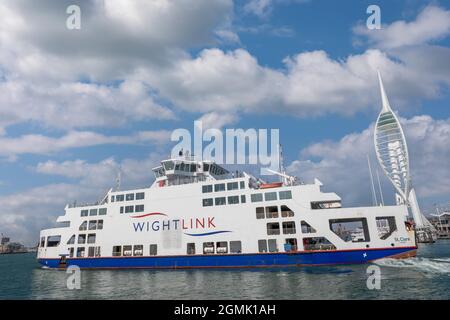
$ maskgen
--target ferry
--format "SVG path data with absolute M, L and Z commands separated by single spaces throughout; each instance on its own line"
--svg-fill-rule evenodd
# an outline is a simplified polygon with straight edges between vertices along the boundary
M 197 160 L 193 156 L 184 155 L 164 160 L 154 170 L 155 180 L 150 187 L 132 190 L 109 190 L 100 202 L 88 205 L 66 205 L 64 214 L 57 218 L 58 227 L 41 230 L 37 255 L 38 262 L 45 268 L 63 269 L 73 265 L 83 269 L 129 269 L 146 268 L 153 269 L 285 267 L 367 263 L 382 258 L 405 258 L 415 256 L 417 247 L 413 227 L 407 222 L 408 210 L 406 205 L 356 207 L 343 207 L 341 199 L 335 192 L 324 192 L 322 183 L 316 178 L 313 183 L 307 184 L 280 172 L 282 182 L 268 183 L 246 172 L 230 172 L 223 166 L 208 160 Z

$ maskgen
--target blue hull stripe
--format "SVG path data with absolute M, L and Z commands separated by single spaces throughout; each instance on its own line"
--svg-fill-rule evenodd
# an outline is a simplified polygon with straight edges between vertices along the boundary
M 129 268 L 170 268 L 174 269 L 179 268 L 224 268 L 233 267 L 237 268 L 258 267 L 285 266 L 316 265 L 353 264 L 357 264 L 366 263 L 377 259 L 414 252 L 415 247 L 409 247 L 405 248 L 394 248 L 363 250 L 339 251 L 305 252 L 260 254 L 245 254 L 211 255 L 175 256 L 129 257 L 79 258 L 74 259 L 67 258 L 67 266 L 76 265 L 81 268 L 92 269 L 98 268 L 102 269 Z M 45 267 L 54 268 L 59 268 L 59 259 L 39 259 L 39 263 Z

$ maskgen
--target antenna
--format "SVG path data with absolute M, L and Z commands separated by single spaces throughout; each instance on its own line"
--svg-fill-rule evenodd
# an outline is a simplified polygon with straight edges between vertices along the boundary
M 116 191 L 119 191 L 120 190 L 121 182 L 121 166 L 119 166 L 119 168 L 116 180 Z
M 284 160 L 283 155 L 282 146 L 283 145 L 279 144 L 279 159 L 280 173 L 283 173 L 281 174 L 286 175 L 285 169 L 284 166 Z M 284 176 L 280 176 L 281 183 L 282 181 L 284 185 L 287 185 L 287 178 Z
M 380 181 L 379 172 L 377 168 L 376 172 L 378 183 L 379 190 L 381 201 L 382 206 L 386 205 L 384 203 L 384 199 L 382 190 Z
M 377 201 L 377 197 L 376 195 L 374 183 L 372 171 L 371 166 L 370 160 L 368 154 L 367 156 L 368 166 L 369 170 L 371 183 L 372 191 L 373 204 L 376 206 L 378 205 Z

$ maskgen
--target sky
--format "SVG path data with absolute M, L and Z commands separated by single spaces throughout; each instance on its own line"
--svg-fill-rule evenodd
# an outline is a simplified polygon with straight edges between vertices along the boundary
M 150 1 L 128 0 L 42 1 L 2 0 L 0 4 L 0 223 L 0 232 L 29 246 L 37 241 L 40 229 L 53 226 L 57 216 L 63 215 L 65 203 L 97 201 L 113 186 L 120 167 L 123 189 L 152 185 L 152 168 L 169 155 L 175 143 L 170 140 L 171 132 L 179 127 L 193 131 L 194 120 L 202 120 L 206 128 L 279 129 L 286 171 L 309 183 L 316 177 L 324 183 L 324 190 L 338 192 L 346 206 L 373 205 L 366 156 L 370 157 L 375 171 L 379 171 L 384 202 L 391 205 L 394 201 L 394 191 L 376 161 L 373 143 L 373 126 L 381 107 L 376 71 L 380 69 L 391 104 L 400 117 L 409 147 L 412 180 L 422 209 L 431 213 L 435 204 L 446 205 L 450 200 L 450 1 L 395 0 L 373 1 L 276 0 L 154 0 Z M 72 31 L 66 27 L 67 7 L 74 4 L 81 8 L 81 29 Z M 368 5 L 377 4 L 381 11 L 381 29 L 369 30 L 366 25 Z M 249 172 L 258 172 L 258 168 L 248 167 Z

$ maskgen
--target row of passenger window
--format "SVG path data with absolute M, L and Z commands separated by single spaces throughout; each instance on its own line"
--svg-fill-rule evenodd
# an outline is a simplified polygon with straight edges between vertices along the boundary
M 296 234 L 296 225 L 294 221 L 288 221 L 286 222 L 282 222 L 283 235 L 284 234 Z M 280 225 L 277 221 L 273 223 L 267 223 L 267 234 L 270 235 L 280 235 Z M 315 229 L 310 226 L 307 222 L 303 221 L 301 221 L 301 229 L 302 233 L 306 234 L 311 233 L 315 233 L 316 231 Z
M 266 218 L 269 219 L 274 218 L 278 218 L 279 216 L 279 211 L 278 206 L 269 206 L 267 207 L 257 207 L 256 210 L 256 218 L 258 219 L 262 219 Z M 286 217 L 293 217 L 294 213 L 289 207 L 285 205 L 281 205 L 280 209 L 281 211 L 281 217 L 285 218 Z
M 100 257 L 101 255 L 101 247 L 99 246 L 95 247 L 88 247 L 88 257 Z M 77 258 L 81 258 L 85 257 L 85 247 L 78 247 L 77 249 L 76 256 Z M 69 248 L 69 256 L 70 258 L 74 257 L 74 248 L 72 247 L 73 248 Z
M 222 183 L 216 184 L 214 186 L 214 192 L 230 191 L 232 190 L 245 189 L 245 181 L 240 181 L 239 183 L 237 182 Z M 209 193 L 213 192 L 213 185 L 203 185 L 202 188 L 202 193 Z M 226 185 L 226 190 L 225 188 Z
M 93 220 L 89 221 L 83 221 L 79 228 L 79 231 L 94 230 L 102 230 L 103 228 L 103 220 Z
M 145 199 L 145 193 L 143 192 L 139 192 L 141 193 L 133 193 L 117 195 L 114 196 L 113 194 L 111 197 L 111 202 L 134 201 L 132 200 L 141 200 Z
M 137 212 L 135 213 L 144 212 L 144 205 L 134 205 L 136 206 L 130 205 L 132 206 L 121 206 L 120 208 L 120 212 L 121 214 L 126 213 L 132 213 Z
M 143 245 L 125 245 L 123 246 L 113 246 L 112 255 L 112 256 L 116 257 L 121 256 L 143 256 L 144 252 L 143 253 L 144 247 Z M 157 244 L 151 244 L 149 248 L 149 256 L 153 256 L 157 255 Z
M 209 198 L 203 199 L 203 207 L 206 207 L 215 205 L 217 206 L 229 204 L 233 204 L 246 203 L 246 198 L 245 194 L 240 196 L 231 196 L 225 197 Z
M 260 239 L 262 240 L 258 240 L 258 251 L 261 253 L 271 252 L 269 253 L 279 252 L 278 244 L 278 240 L 276 239 Z M 284 251 L 287 252 L 296 251 L 298 250 L 297 239 L 295 238 L 288 238 L 286 239 L 285 240 L 284 247 Z
M 107 208 L 101 208 L 97 209 L 97 208 L 95 209 L 85 209 L 81 210 L 81 217 L 93 216 L 102 215 L 106 215 L 107 213 Z
M 220 241 L 215 243 L 213 242 L 203 242 L 203 254 L 215 254 L 240 253 L 242 252 L 242 245 L 241 241 L 230 241 L 229 243 L 226 241 Z M 192 255 L 196 254 L 196 243 L 187 243 L 187 254 Z
M 263 194 L 264 196 L 264 201 L 274 201 L 279 199 L 280 200 L 292 199 L 292 194 L 290 190 L 286 190 L 288 191 L 282 191 L 278 192 L 279 198 L 277 196 L 277 192 L 270 192 L 254 194 L 251 195 L 251 202 L 262 202 L 263 200 Z
M 96 240 L 96 234 L 79 234 L 78 237 L 77 244 L 85 244 L 87 239 L 87 243 L 90 244 L 95 244 Z M 72 236 L 68 241 L 67 243 L 68 245 L 75 244 L 76 235 L 72 235 Z

